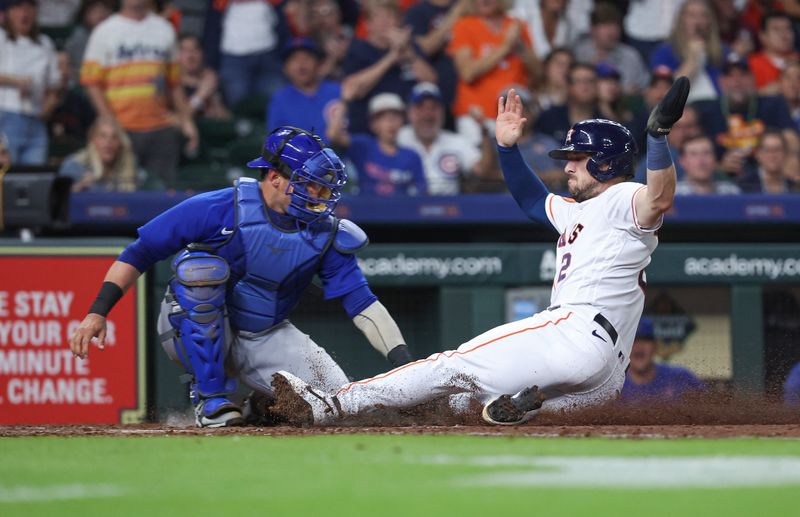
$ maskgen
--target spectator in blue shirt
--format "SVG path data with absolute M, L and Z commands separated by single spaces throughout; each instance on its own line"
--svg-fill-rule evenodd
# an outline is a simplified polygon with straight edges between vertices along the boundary
M 800 407 L 800 363 L 797 363 L 790 372 L 784 384 L 784 402 L 787 406 Z
M 649 317 L 643 316 L 640 321 L 637 331 L 630 358 L 630 364 L 621 394 L 622 401 L 626 403 L 669 403 L 678 402 L 681 398 L 689 393 L 702 391 L 705 389 L 704 383 L 686 368 L 658 363 L 654 361 L 657 345 L 653 322 Z
M 341 90 L 339 82 L 320 80 L 319 69 L 321 56 L 314 42 L 307 38 L 295 38 L 289 42 L 284 52 L 284 74 L 290 83 L 274 93 L 267 110 L 267 129 L 283 126 L 292 126 L 312 129 L 324 135 L 328 123 L 330 107 L 339 99 Z
M 359 186 L 358 191 L 361 196 L 425 195 L 428 191 L 421 158 L 415 151 L 398 145 L 398 133 L 404 122 L 405 105 L 400 97 L 391 93 L 383 93 L 372 98 L 368 105 L 369 127 L 374 135 L 359 133 L 351 135 L 345 127 L 345 107 L 340 103 L 332 109 L 331 120 L 328 129 L 328 137 L 334 146 L 341 148 L 355 167 Z

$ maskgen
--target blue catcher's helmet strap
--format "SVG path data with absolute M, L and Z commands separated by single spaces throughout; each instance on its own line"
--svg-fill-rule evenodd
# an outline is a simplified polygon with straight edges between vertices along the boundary
M 319 144 L 321 148 L 325 147 L 324 143 L 320 137 L 306 130 L 292 126 L 281 126 L 270 134 L 274 134 L 280 131 L 288 129 L 289 133 L 282 140 L 274 152 L 270 151 L 265 145 L 262 152 L 262 158 L 283 175 L 289 179 L 294 171 L 282 160 L 282 153 L 284 148 L 293 137 L 300 135 L 306 135 L 312 138 Z

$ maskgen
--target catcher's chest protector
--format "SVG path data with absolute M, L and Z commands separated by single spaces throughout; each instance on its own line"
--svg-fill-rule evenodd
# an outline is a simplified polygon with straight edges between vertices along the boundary
M 285 319 L 315 275 L 322 255 L 327 249 L 335 234 L 334 220 L 330 219 L 301 230 L 289 231 L 277 228 L 268 220 L 265 207 L 261 197 L 259 184 L 254 180 L 247 181 L 243 178 L 236 187 L 237 213 L 237 237 L 241 239 L 245 255 L 245 273 L 234 286 L 228 300 L 229 316 L 233 329 L 258 332 L 268 329 Z

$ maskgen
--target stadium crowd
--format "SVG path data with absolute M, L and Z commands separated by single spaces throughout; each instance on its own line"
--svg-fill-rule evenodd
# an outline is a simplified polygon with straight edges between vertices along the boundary
M 528 125 L 521 147 L 523 154 L 553 191 L 565 189 L 561 165 L 547 156 L 577 120 L 599 117 L 620 121 L 642 140 L 649 110 L 680 74 L 692 79 L 690 106 L 669 137 L 679 175 L 678 195 L 798 192 L 800 188 L 800 37 L 800 0 L 183 0 L 0 0 L 0 137 L 14 165 L 49 165 L 74 178 L 74 190 L 209 189 L 230 184 L 261 145 L 265 134 L 278 125 L 296 125 L 320 134 L 349 161 L 350 193 L 366 196 L 443 195 L 504 190 L 492 137 L 497 98 L 513 86 L 523 99 Z M 644 159 L 636 175 L 643 180 Z

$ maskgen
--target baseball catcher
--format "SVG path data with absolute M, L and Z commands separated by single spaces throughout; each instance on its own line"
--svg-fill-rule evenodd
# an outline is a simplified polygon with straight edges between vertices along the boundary
M 139 238 L 125 249 L 109 269 L 95 302 L 69 342 L 74 354 L 85 358 L 92 343 L 103 349 L 107 314 L 139 276 L 156 262 L 177 253 L 172 263 L 174 273 L 162 303 L 158 326 L 163 346 L 170 357 L 184 367 L 198 427 L 219 427 L 243 424 L 242 408 L 230 399 L 237 387 L 237 378 L 263 397 L 272 398 L 271 376 L 284 369 L 326 390 L 337 388 L 348 380 L 343 371 L 326 352 L 286 319 L 316 274 L 321 280 L 326 299 L 339 298 L 358 329 L 396 367 L 412 360 L 401 333 L 391 315 L 371 291 L 353 255 L 369 243 L 366 234 L 352 222 L 332 216 L 346 178 L 343 162 L 317 136 L 299 128 L 284 126 L 267 135 L 261 156 L 247 164 L 261 171 L 261 181 L 242 177 L 234 187 L 197 195 L 163 213 L 137 230 Z

